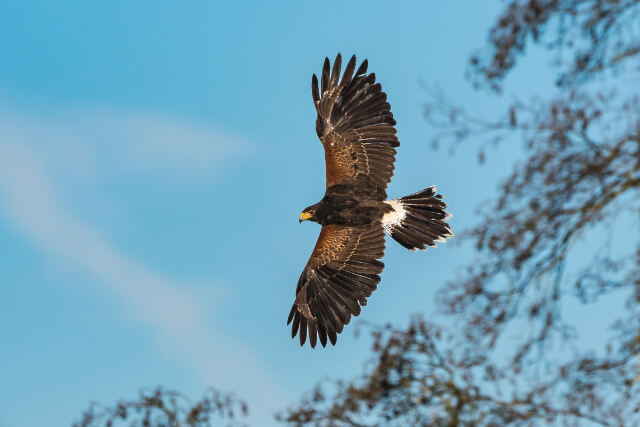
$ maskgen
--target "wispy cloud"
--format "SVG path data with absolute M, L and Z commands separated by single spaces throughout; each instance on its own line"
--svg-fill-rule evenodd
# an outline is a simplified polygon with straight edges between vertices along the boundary
M 112 143 L 119 148 L 106 150 L 113 155 L 126 156 L 121 162 L 129 167 L 152 168 L 163 174 L 167 167 L 192 169 L 204 173 L 239 148 L 233 138 L 221 138 L 219 132 L 202 127 L 192 127 L 180 121 L 146 115 L 127 118 L 114 114 L 103 115 L 89 114 L 74 120 L 40 116 L 35 119 L 14 113 L 0 119 L 0 191 L 0 211 L 30 242 L 55 260 L 70 265 L 101 283 L 129 309 L 132 318 L 153 331 L 160 346 L 179 360 L 205 383 L 236 391 L 252 403 L 258 420 L 268 416 L 269 410 L 283 401 L 283 395 L 249 346 L 227 336 L 207 319 L 207 307 L 216 302 L 211 301 L 205 306 L 180 283 L 148 268 L 111 242 L 97 229 L 65 208 L 60 188 L 56 187 L 51 172 L 62 163 L 76 170 L 99 163 L 102 145 Z
M 112 173 L 116 171 L 154 174 L 161 178 L 198 178 L 211 175 L 227 160 L 235 155 L 250 152 L 249 144 L 237 136 L 205 124 L 177 119 L 168 115 L 136 112 L 127 112 L 97 108 L 84 110 L 26 114 L 0 107 L 0 133 L 5 141 L 25 141 L 35 147 L 48 158 L 48 166 L 63 168 L 70 173 Z

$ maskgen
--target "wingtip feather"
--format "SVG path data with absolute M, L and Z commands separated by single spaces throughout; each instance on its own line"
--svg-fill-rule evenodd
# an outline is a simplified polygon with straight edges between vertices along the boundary
M 316 103 L 320 101 L 320 96 L 318 84 L 318 79 L 315 73 L 314 73 L 312 77 L 312 97 L 314 101 Z
M 356 73 L 357 77 L 359 75 L 362 75 L 366 73 L 368 66 L 368 61 L 369 60 L 365 59 L 364 60 L 361 64 Z

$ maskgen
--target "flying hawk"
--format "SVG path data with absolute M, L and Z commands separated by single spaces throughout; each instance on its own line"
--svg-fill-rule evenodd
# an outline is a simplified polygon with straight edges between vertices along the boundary
M 297 284 L 295 300 L 286 324 L 292 324 L 292 339 L 298 334 L 301 346 L 309 339 L 311 347 L 315 348 L 318 338 L 324 348 L 329 340 L 334 346 L 338 335 L 353 316 L 357 316 L 378 284 L 384 265 L 380 260 L 384 255 L 385 233 L 410 250 L 423 249 L 454 235 L 446 221 L 450 216 L 445 210 L 447 206 L 433 186 L 413 194 L 393 200 L 387 200 L 386 188 L 392 177 L 396 150 L 399 144 L 394 127 L 396 123 L 380 84 L 375 82 L 375 73 L 367 73 L 367 60 L 363 61 L 355 73 L 356 61 L 355 54 L 349 61 L 341 78 L 341 55 L 338 54 L 332 68 L 328 57 L 323 64 L 320 91 L 315 73 L 312 79 L 312 96 L 317 113 L 316 130 L 325 151 L 326 173 L 326 192 L 321 201 L 304 209 L 300 216 L 300 221 L 311 220 L 322 225 L 318 240 Z

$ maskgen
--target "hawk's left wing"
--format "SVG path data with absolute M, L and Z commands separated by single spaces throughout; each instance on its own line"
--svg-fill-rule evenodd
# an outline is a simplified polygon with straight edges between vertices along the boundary
M 326 173 L 326 188 L 360 178 L 364 175 L 381 190 L 379 200 L 384 200 L 386 196 L 385 190 L 393 174 L 396 149 L 399 145 L 394 126 L 396 123 L 390 110 L 390 106 L 380 84 L 375 82 L 375 73 L 367 73 L 366 59 L 355 72 L 356 59 L 354 55 L 347 64 L 341 79 L 341 57 L 338 53 L 332 68 L 328 59 L 325 59 L 319 89 L 316 74 L 312 79 L 312 95 L 317 112 L 316 131 L 325 149 Z

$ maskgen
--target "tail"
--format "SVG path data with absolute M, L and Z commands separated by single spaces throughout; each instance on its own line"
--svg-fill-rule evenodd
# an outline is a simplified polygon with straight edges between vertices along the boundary
M 411 250 L 426 249 L 426 246 L 436 247 L 435 242 L 445 242 L 446 238 L 454 236 L 450 227 L 445 221 L 452 216 L 444 210 L 448 207 L 442 200 L 442 195 L 436 193 L 436 187 L 432 186 L 416 193 L 397 199 L 384 201 L 389 207 L 382 220 L 385 232 L 403 246 Z

